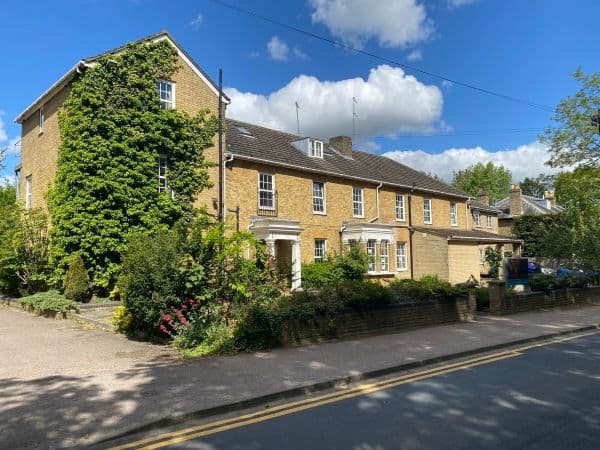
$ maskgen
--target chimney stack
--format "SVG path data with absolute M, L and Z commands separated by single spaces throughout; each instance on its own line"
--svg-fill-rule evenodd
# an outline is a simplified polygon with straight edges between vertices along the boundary
M 332 146 L 342 154 L 349 157 L 352 157 L 352 138 L 348 136 L 337 136 L 329 139 L 329 144 Z
M 544 191 L 544 193 L 543 197 L 546 201 L 546 208 L 549 209 L 553 209 L 551 208 L 555 206 L 555 200 L 554 191 Z
M 511 187 L 509 197 L 509 210 L 510 215 L 515 216 L 519 216 L 523 214 L 522 197 L 521 199 L 522 192 L 519 184 L 511 184 Z
M 477 199 L 478 202 L 484 205 L 489 206 L 490 203 L 488 194 L 483 188 L 479 188 Z

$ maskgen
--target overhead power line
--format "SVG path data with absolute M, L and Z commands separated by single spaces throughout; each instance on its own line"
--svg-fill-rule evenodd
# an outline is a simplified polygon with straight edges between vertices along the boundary
M 208 0 L 221 6 L 237 12 L 296 32 L 330 44 L 334 46 L 344 48 L 356 53 L 360 54 L 397 66 L 434 78 L 452 83 L 455 85 L 509 101 L 522 104 L 543 111 L 554 112 L 554 108 L 524 99 L 505 94 L 464 82 L 422 69 L 370 52 L 349 45 L 306 30 L 262 15 L 250 10 L 219 0 Z
M 493 134 L 505 134 L 524 133 L 539 132 L 546 129 L 542 127 L 534 127 L 530 128 L 499 129 L 468 130 L 464 130 L 432 133 L 419 133 L 421 134 L 413 133 L 406 134 L 400 133 L 395 135 L 397 138 L 414 137 L 443 137 L 466 136 L 475 136 Z

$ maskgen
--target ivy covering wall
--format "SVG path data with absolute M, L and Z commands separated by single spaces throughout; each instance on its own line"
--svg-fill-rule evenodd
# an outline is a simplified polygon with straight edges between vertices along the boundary
M 162 109 L 157 91 L 157 80 L 171 78 L 178 68 L 177 52 L 168 42 L 130 44 L 118 53 L 102 57 L 81 72 L 72 83 L 70 93 L 59 115 L 61 139 L 55 183 L 48 196 L 52 225 L 52 255 L 56 279 L 62 278 L 72 254 L 80 254 L 95 286 L 106 287 L 111 285 L 120 268 L 121 256 L 128 238 L 133 233 L 146 233 L 171 226 L 176 222 L 191 215 L 196 194 L 210 185 L 203 150 L 211 146 L 217 129 L 217 118 L 206 110 L 193 117 L 182 111 Z M 168 183 L 171 191 L 158 193 L 158 155 L 168 156 Z

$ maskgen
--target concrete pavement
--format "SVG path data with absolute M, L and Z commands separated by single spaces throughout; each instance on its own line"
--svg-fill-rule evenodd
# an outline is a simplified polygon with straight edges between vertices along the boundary
M 474 322 L 430 327 L 397 334 L 227 357 L 183 361 L 169 348 L 128 340 L 122 336 L 95 330 L 87 330 L 72 321 L 57 321 L 36 317 L 12 308 L 0 307 L 0 447 L 39 448 L 78 446 L 161 420 L 307 386 L 371 372 L 384 371 L 389 368 L 505 344 L 511 342 L 600 325 L 600 307 L 591 307 L 523 314 L 502 317 L 482 316 Z

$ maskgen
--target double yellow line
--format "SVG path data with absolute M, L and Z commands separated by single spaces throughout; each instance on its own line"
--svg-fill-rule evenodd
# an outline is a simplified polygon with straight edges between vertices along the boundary
M 265 411 L 260 411 L 166 433 L 135 441 L 111 448 L 110 450 L 144 449 L 144 450 L 157 449 L 229 430 L 291 414 L 331 403 L 364 395 L 401 385 L 453 372 L 518 356 L 524 351 L 530 349 L 567 341 L 599 333 L 598 330 L 588 333 L 531 345 L 512 350 L 497 353 L 451 364 L 436 367 L 428 370 L 387 379 L 378 382 L 360 385 L 335 392 L 275 406 Z

